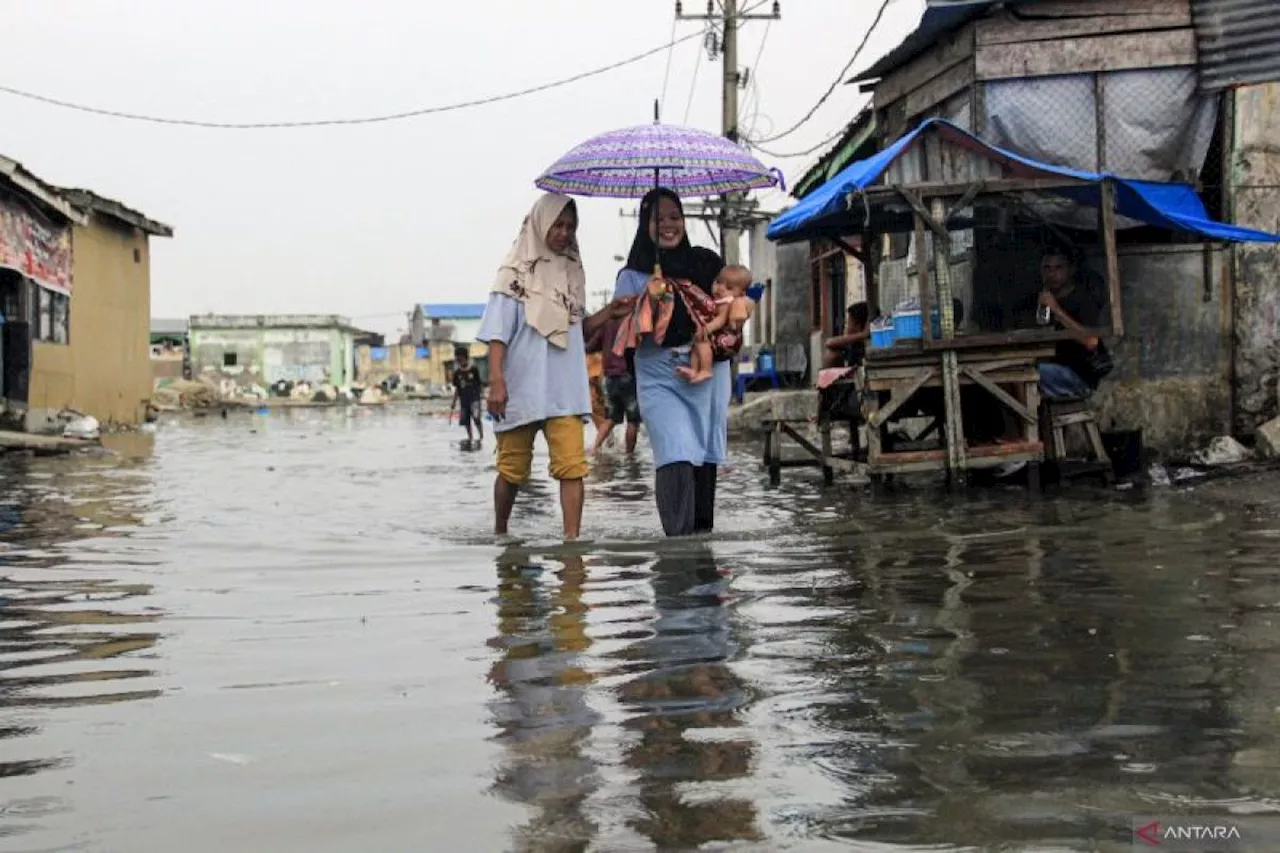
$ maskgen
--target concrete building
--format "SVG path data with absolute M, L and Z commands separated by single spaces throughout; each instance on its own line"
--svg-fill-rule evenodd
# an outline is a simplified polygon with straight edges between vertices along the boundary
M 190 367 L 188 341 L 188 327 L 186 319 L 152 318 L 150 326 L 150 355 L 153 380 L 170 380 L 189 376 Z
M 411 343 L 419 345 L 446 341 L 471 344 L 475 339 L 485 307 L 485 303 L 430 303 L 416 305 L 411 318 Z
M 439 342 L 435 344 L 417 345 L 410 343 L 382 346 L 363 344 L 357 346 L 356 365 L 357 382 L 366 385 L 375 385 L 392 378 L 424 390 L 441 390 L 448 384 L 453 369 L 455 347 L 466 346 L 483 379 L 487 381 L 488 371 L 487 347 L 473 340 L 470 344 Z
M 355 378 L 355 337 L 361 333 L 347 318 L 336 315 L 195 315 L 189 319 L 189 346 L 192 378 L 211 379 L 240 388 L 256 386 L 264 389 L 282 380 L 291 382 L 328 383 L 340 388 L 350 386 Z
M 150 303 L 150 236 L 172 237 L 173 229 L 121 204 L 86 190 L 62 190 L 62 194 L 86 215 L 84 221 L 72 227 L 74 290 L 69 306 L 69 339 L 61 345 L 57 340 L 57 304 L 52 305 L 54 341 L 42 333 L 34 345 L 31 398 L 31 407 L 49 410 L 74 409 L 111 423 L 130 425 L 141 422 L 153 385 L 149 347 Z
M 105 423 L 131 425 L 142 421 L 152 385 L 148 343 L 150 303 L 149 237 L 173 235 L 171 228 L 123 205 L 86 190 L 62 190 L 41 181 L 16 162 L 0 156 L 0 304 L 4 318 L 4 399 L 10 414 L 24 413 L 28 424 L 69 408 L 95 417 Z

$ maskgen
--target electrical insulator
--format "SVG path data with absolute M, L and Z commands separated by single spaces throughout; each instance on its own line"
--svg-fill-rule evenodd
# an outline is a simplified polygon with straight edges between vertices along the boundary
M 677 17 L 681 17 L 683 13 L 681 0 L 676 0 L 675 7 L 675 13 Z
M 780 17 L 781 10 L 780 9 L 780 4 L 779 0 L 775 0 L 773 4 L 773 8 L 772 13 L 774 17 Z

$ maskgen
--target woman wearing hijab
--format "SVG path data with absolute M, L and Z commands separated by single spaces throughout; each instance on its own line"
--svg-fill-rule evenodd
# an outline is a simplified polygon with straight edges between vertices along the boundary
M 677 375 L 676 368 L 689 362 L 689 350 L 697 327 L 685 299 L 675 298 L 665 308 L 671 312 L 658 342 L 653 334 L 646 335 L 634 352 L 639 407 L 647 425 L 656 469 L 655 492 L 662 526 L 667 536 L 683 536 L 713 529 L 717 466 L 726 461 L 728 408 L 730 395 L 729 362 L 716 362 L 712 380 L 692 385 Z M 618 277 L 614 300 L 648 298 L 647 288 L 657 262 L 664 276 L 678 283 L 676 288 L 693 287 L 710 297 L 713 284 L 724 263 L 714 251 L 691 246 L 686 231 L 683 210 L 679 198 L 671 190 L 657 189 L 646 195 L 641 204 L 638 229 L 626 265 Z
M 497 442 L 497 475 L 494 488 L 495 533 L 505 535 L 518 489 L 530 476 L 534 438 L 542 431 L 549 448 L 549 474 L 559 482 L 565 539 L 578 538 L 584 501 L 583 480 L 588 472 L 583 423 L 592 410 L 587 372 L 583 325 L 591 332 L 612 316 L 625 314 L 629 305 L 616 303 L 585 319 L 585 276 L 576 239 L 578 220 L 575 202 L 565 196 L 546 194 L 539 198 L 524 221 L 518 237 L 499 268 L 476 339 L 488 344 L 490 372 L 488 406 Z

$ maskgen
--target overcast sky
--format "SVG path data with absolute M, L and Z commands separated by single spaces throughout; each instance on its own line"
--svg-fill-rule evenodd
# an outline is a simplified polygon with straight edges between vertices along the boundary
M 484 300 L 498 262 L 536 195 L 531 180 L 572 145 L 602 131 L 649 121 L 667 66 L 665 53 L 596 78 L 504 103 L 385 124 L 310 129 L 218 130 L 152 125 L 77 113 L 0 94 L 1 150 L 52 184 L 89 187 L 175 227 L 173 240 L 153 239 L 152 316 L 183 316 L 193 313 L 338 312 L 378 331 L 395 332 L 415 302 Z M 668 42 L 675 3 L 657 0 L 25 0 L 5 7 L 6 46 L 0 84 L 118 111 L 231 122 L 316 119 L 389 113 L 507 92 L 596 68 Z M 742 123 L 749 133 L 755 111 L 757 134 L 789 126 L 808 110 L 851 56 L 879 4 L 874 0 L 782 0 L 782 20 L 771 24 Z M 720 130 L 720 71 L 695 40 L 674 48 L 663 120 L 693 125 Z M 609 286 L 635 226 L 618 212 L 635 204 L 611 200 L 583 202 L 580 236 L 592 291 Z M 782 151 L 800 151 L 826 138 L 853 118 L 864 98 L 854 86 L 842 86 L 806 127 L 773 146 Z M 895 0 L 854 70 L 865 67 L 901 40 L 918 23 L 925 0 Z M 752 21 L 742 32 L 741 64 L 753 66 L 766 26 Z M 794 179 L 815 157 L 774 161 Z M 709 243 L 701 226 L 690 229 L 696 242 Z M 700 11 L 700 0 L 685 0 L 686 12 Z M 700 26 L 682 22 L 678 35 Z

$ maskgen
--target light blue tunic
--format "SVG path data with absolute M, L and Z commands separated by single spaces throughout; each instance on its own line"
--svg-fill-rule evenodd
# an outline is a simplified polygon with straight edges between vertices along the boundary
M 647 337 L 635 354 L 635 362 L 638 402 L 653 453 L 655 467 L 681 462 L 718 465 L 727 462 L 727 422 L 731 391 L 729 362 L 716 362 L 713 379 L 692 385 L 676 374 L 676 366 L 689 363 L 689 346 L 667 349 L 659 347 Z M 638 296 L 644 291 L 649 275 L 625 268 L 618 276 L 614 298 Z
M 588 416 L 592 410 L 583 333 L 581 323 L 569 327 L 567 346 L 562 349 L 549 343 L 547 339 L 525 323 L 524 304 L 508 295 L 493 293 L 487 304 L 476 339 L 487 344 L 495 341 L 507 344 L 504 372 L 509 398 L 505 417 L 493 424 L 494 432 L 501 432 L 561 416 Z

